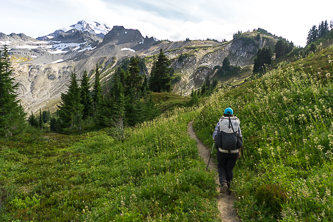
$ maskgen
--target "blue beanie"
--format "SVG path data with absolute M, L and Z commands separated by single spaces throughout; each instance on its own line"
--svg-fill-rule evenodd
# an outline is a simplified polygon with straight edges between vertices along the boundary
M 224 110 L 224 114 L 234 115 L 233 114 L 233 110 L 229 107 Z

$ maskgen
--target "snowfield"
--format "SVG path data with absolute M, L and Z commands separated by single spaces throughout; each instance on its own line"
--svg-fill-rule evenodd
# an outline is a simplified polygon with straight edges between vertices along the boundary
M 136 51 L 130 48 L 122 48 L 121 51 L 129 51 L 134 52 Z

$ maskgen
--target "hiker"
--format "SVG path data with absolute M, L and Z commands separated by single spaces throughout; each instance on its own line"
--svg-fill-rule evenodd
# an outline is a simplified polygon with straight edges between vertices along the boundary
M 240 126 L 240 120 L 233 115 L 233 110 L 229 107 L 224 110 L 224 113 L 217 124 L 214 131 L 213 136 L 217 150 L 218 171 L 219 175 L 220 189 L 221 193 L 225 193 L 228 189 L 230 195 L 230 188 L 231 182 L 233 178 L 233 169 L 235 165 L 237 160 L 241 155 L 241 147 L 243 146 L 242 137 Z

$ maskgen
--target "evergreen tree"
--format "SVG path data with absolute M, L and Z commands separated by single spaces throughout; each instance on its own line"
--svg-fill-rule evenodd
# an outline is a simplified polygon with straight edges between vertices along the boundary
M 130 90 L 134 90 L 134 97 L 135 99 L 139 98 L 140 90 L 142 86 L 142 77 L 140 74 L 140 70 L 138 64 L 139 62 L 137 57 L 132 57 L 130 61 L 129 68 L 129 74 L 127 77 L 126 85 L 127 87 L 127 92 L 128 94 Z
M 37 120 L 32 111 L 31 114 L 28 118 L 28 123 L 32 126 L 36 128 L 38 128 L 39 125 Z
M 102 91 L 100 81 L 100 76 L 98 64 L 96 64 L 95 82 L 94 84 L 93 91 L 94 91 L 93 98 L 94 107 L 95 111 L 97 111 L 99 107 L 100 103 L 102 99 Z
M 82 116 L 83 106 L 80 101 L 81 101 L 81 98 L 80 89 L 77 82 L 76 75 L 77 74 L 73 73 L 71 75 L 71 80 L 66 94 L 62 93 L 61 96 L 62 101 L 60 105 L 58 106 L 59 110 L 59 118 L 62 124 L 62 127 L 72 127 L 77 126 L 80 131 L 81 129 L 81 122 Z
M 154 58 L 153 65 L 151 71 L 151 72 L 149 80 L 149 87 L 150 91 L 155 92 L 159 92 L 160 90 L 160 86 L 158 80 L 158 75 L 156 73 L 156 64 L 157 62 L 155 56 Z
M 276 54 L 276 58 L 278 58 L 284 55 L 286 50 L 286 45 L 284 41 L 280 39 L 281 40 L 278 40 L 275 46 L 274 51 Z
M 8 137 L 21 132 L 24 129 L 26 121 L 25 118 L 25 114 L 22 107 L 19 104 L 19 100 L 17 100 L 17 95 L 15 91 L 18 87 L 18 83 L 14 84 L 14 79 L 10 77 L 13 71 L 10 65 L 10 59 L 9 61 L 8 51 L 6 46 L 4 46 L 3 50 L 0 50 L 0 137 Z
M 41 109 L 40 110 L 39 116 L 39 120 L 38 123 L 39 121 L 39 126 L 40 130 L 43 130 L 43 121 Z
M 83 119 L 87 119 L 88 117 L 92 115 L 93 111 L 92 103 L 92 99 L 90 93 L 89 76 L 88 78 L 87 71 L 84 71 L 81 82 L 81 90 L 80 88 L 81 94 L 81 102 L 83 106 Z
M 56 122 L 56 118 L 51 118 L 50 125 L 50 129 L 52 132 L 56 132 L 57 131 Z
M 170 77 L 171 69 L 169 67 L 171 63 L 169 59 L 165 56 L 161 48 L 159 53 L 158 60 L 154 64 L 151 72 L 151 76 L 149 84 L 151 87 L 151 91 L 158 92 L 170 92 L 171 90 L 171 75 Z
M 43 111 L 42 114 L 43 123 L 45 123 L 49 122 L 51 118 L 49 117 L 51 116 L 50 111 Z
M 270 47 L 264 47 L 266 48 L 259 49 L 257 53 L 257 57 L 255 58 L 254 62 L 253 73 L 261 71 L 264 65 L 270 65 L 272 60 L 272 51 Z
M 226 57 L 225 59 L 224 57 L 222 69 L 226 72 L 229 72 L 230 68 L 230 62 L 228 58 Z
M 115 89 L 114 88 L 113 107 L 113 111 L 114 121 L 116 125 L 119 130 L 122 139 L 123 137 L 124 139 L 124 127 L 125 107 L 125 103 L 124 90 L 122 82 L 121 83 L 120 79 L 116 79 L 116 83 L 114 87 Z
M 307 44 L 309 44 L 316 40 L 318 37 L 319 36 L 317 27 L 315 25 L 309 30 L 307 40 Z
M 317 51 L 317 47 L 315 43 L 311 43 L 309 49 L 311 51 L 314 53 Z

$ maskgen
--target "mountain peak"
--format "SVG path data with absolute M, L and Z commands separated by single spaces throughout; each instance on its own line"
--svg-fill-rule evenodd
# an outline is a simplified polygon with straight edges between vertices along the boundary
M 41 40 L 49 40 L 53 38 L 58 36 L 59 34 L 72 29 L 75 29 L 82 32 L 86 31 L 99 37 L 102 38 L 111 30 L 107 25 L 103 25 L 95 21 L 93 22 L 86 22 L 85 20 L 81 20 L 77 22 L 77 23 L 65 28 L 56 30 L 56 31 L 45 36 L 39 37 L 36 39 Z

